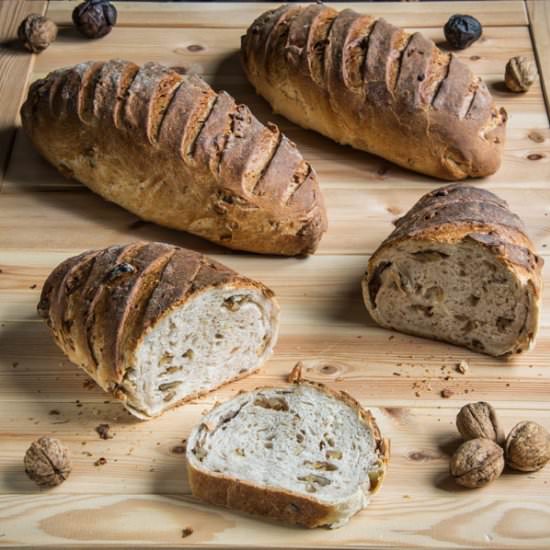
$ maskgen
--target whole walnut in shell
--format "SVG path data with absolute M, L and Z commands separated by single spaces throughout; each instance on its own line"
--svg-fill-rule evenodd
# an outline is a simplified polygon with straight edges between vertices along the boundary
M 450 467 L 450 473 L 457 483 L 468 488 L 479 488 L 485 486 L 499 477 L 503 471 L 505 463 L 503 449 L 493 441 L 488 439 L 478 438 L 467 441 L 460 446 L 451 458 Z
M 56 24 L 51 20 L 46 17 L 36 14 L 29 14 L 21 23 L 18 29 L 18 38 L 26 49 L 34 53 L 38 53 L 44 50 L 56 39 L 58 30 Z
M 26 452 L 24 459 L 25 471 L 30 478 L 41 487 L 54 487 L 62 483 L 67 478 L 71 471 L 71 464 L 68 450 L 59 440 L 48 437 L 42 437 L 34 441 Z
M 529 89 L 536 79 L 537 73 L 534 63 L 530 61 L 524 56 L 517 56 L 511 58 L 507 63 L 505 69 L 505 84 L 508 89 L 514 92 L 525 92 Z
M 505 438 L 504 432 L 499 423 L 494 409 L 488 402 L 478 402 L 476 403 L 470 403 L 462 407 L 457 416 L 456 421 L 456 425 L 459 432 L 466 441 L 471 439 L 480 438 L 486 438 L 503 445 Z
M 546 463 L 550 460 L 550 435 L 546 429 L 538 423 L 530 421 L 522 421 L 515 426 L 508 435 L 505 446 L 506 462 L 513 469 L 526 472 L 536 471 L 544 467 Z

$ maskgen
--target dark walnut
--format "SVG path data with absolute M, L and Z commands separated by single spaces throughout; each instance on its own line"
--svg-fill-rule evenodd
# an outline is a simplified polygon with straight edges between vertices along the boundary
M 462 50 L 468 47 L 480 38 L 482 34 L 482 27 L 479 21 L 472 16 L 456 14 L 451 16 L 445 25 L 444 32 L 447 43 L 454 49 Z
M 29 14 L 21 23 L 18 29 L 18 38 L 26 49 L 34 53 L 38 53 L 44 50 L 56 39 L 58 30 L 56 24 L 46 17 L 36 14 Z
M 498 478 L 501 474 L 505 466 L 503 449 L 493 441 L 486 439 L 478 438 L 467 441 L 460 446 L 451 458 L 450 467 L 450 473 L 457 483 L 467 488 L 480 488 L 488 484 Z
M 504 432 L 499 423 L 494 409 L 489 403 L 483 402 L 470 403 L 462 407 L 457 416 L 456 421 L 456 425 L 459 432 L 466 441 L 473 439 L 480 438 L 489 439 L 496 442 L 500 445 L 504 444 L 505 437 Z
M 506 462 L 513 469 L 526 472 L 532 472 L 543 468 L 550 459 L 550 435 L 546 429 L 538 423 L 529 421 L 522 421 L 515 426 L 508 435 L 505 446 Z
M 71 471 L 71 464 L 68 450 L 59 440 L 48 437 L 42 437 L 33 442 L 26 452 L 24 459 L 25 470 L 28 476 L 38 485 L 45 488 L 54 487 L 62 483 L 69 475 Z
M 507 88 L 511 91 L 519 93 L 521 92 L 525 92 L 529 89 L 536 79 L 537 75 L 535 64 L 523 56 L 512 57 L 506 64 L 505 73 L 505 83 Z
M 106 0 L 88 0 L 74 8 L 72 15 L 73 22 L 80 33 L 89 38 L 100 38 L 110 33 L 117 20 L 117 10 L 111 3 Z

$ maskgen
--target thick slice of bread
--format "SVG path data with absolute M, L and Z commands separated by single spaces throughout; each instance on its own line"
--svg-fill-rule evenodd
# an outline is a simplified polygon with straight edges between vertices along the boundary
M 495 106 L 487 85 L 453 54 L 443 51 L 420 33 L 409 34 L 385 21 L 347 9 L 340 11 L 321 3 L 304 6 L 289 3 L 265 12 L 253 22 L 242 39 L 242 58 L 247 75 L 257 92 L 271 104 L 274 110 L 305 128 L 311 128 L 340 143 L 373 153 L 407 168 L 443 179 L 455 180 L 495 173 L 500 165 L 505 136 L 506 111 Z
M 313 253 L 327 227 L 326 214 L 316 174 L 291 141 L 273 124 L 264 125 L 255 118 L 247 107 L 239 104 L 227 93 L 215 91 L 196 74 L 182 75 L 157 63 L 147 63 L 140 67 L 128 61 L 113 60 L 106 62 L 88 62 L 53 72 L 32 84 L 21 112 L 23 127 L 41 154 L 64 174 L 75 178 L 106 199 L 120 205 L 144 219 L 198 235 L 226 247 L 260 253 L 294 255 Z
M 396 221 L 396 228 L 371 257 L 363 285 L 364 301 L 373 319 L 382 326 L 411 334 L 447 341 L 495 356 L 507 355 L 528 349 L 533 343 L 537 332 L 541 297 L 541 271 L 543 260 L 537 255 L 520 219 L 509 210 L 506 203 L 490 192 L 468 186 L 452 185 L 429 192 L 404 216 Z
M 280 388 L 262 388 L 244 393 L 214 408 L 191 433 L 187 445 L 188 475 L 193 494 L 209 503 L 308 527 L 327 526 L 333 528 L 342 526 L 356 513 L 367 505 L 371 494 L 378 489 L 384 476 L 389 454 L 389 443 L 383 439 L 372 415 L 347 394 L 333 391 L 320 384 L 301 381 L 290 387 Z
M 71 361 L 83 368 L 105 391 L 109 391 L 139 418 L 153 417 L 182 402 L 249 374 L 260 367 L 271 354 L 277 337 L 278 323 L 278 306 L 271 291 L 262 284 L 243 277 L 226 267 L 198 253 L 167 244 L 138 242 L 123 246 L 113 246 L 99 251 L 89 251 L 65 261 L 55 269 L 44 284 L 38 310 L 47 321 L 59 346 Z

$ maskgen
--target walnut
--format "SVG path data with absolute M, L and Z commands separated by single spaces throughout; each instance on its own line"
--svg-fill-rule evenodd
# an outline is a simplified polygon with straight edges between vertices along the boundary
M 513 428 L 507 437 L 505 446 L 506 462 L 510 467 L 516 470 L 528 472 L 536 471 L 544 467 L 546 463 L 550 460 L 550 435 L 546 429 L 538 423 L 530 421 L 522 421 Z
M 457 416 L 456 421 L 456 426 L 465 441 L 477 438 L 482 438 L 489 439 L 496 442 L 500 445 L 504 444 L 505 435 L 498 421 L 495 410 L 489 403 L 483 402 L 470 403 L 462 407 Z
M 457 483 L 468 488 L 479 488 L 484 486 L 498 478 L 501 474 L 504 468 L 504 457 L 503 449 L 493 441 L 486 439 L 478 438 L 467 441 L 460 446 L 451 458 L 450 467 L 450 473 Z
M 73 22 L 79 32 L 88 38 L 100 38 L 110 33 L 117 20 L 117 11 L 114 5 L 107 0 L 88 0 L 76 6 L 73 11 L 72 16 Z
M 48 437 L 42 437 L 33 442 L 26 452 L 24 459 L 25 470 L 28 476 L 41 487 L 54 487 L 62 483 L 69 475 L 71 471 L 71 464 L 68 450 L 59 440 Z
M 535 80 L 537 75 L 536 69 L 534 63 L 530 61 L 524 56 L 517 56 L 511 58 L 506 65 L 505 72 L 505 84 L 510 91 L 517 92 L 526 92 L 531 86 Z
M 29 14 L 21 23 L 18 29 L 18 38 L 26 49 L 34 53 L 38 53 L 46 49 L 57 37 L 57 27 L 55 23 L 46 17 L 36 14 Z

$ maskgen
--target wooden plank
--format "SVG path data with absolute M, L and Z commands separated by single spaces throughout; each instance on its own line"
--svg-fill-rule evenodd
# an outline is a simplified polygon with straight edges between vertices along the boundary
M 533 0 L 526 0 L 529 21 L 529 26 L 533 41 L 533 47 L 538 63 L 539 75 L 543 87 L 546 103 L 548 115 L 550 119 L 550 3 Z
M 247 28 L 255 18 L 265 11 L 279 6 L 281 2 L 247 2 L 243 4 L 228 2 L 219 3 L 186 2 L 184 6 L 176 4 L 163 5 L 161 10 L 158 3 L 150 2 L 113 2 L 117 7 L 119 16 L 117 27 L 128 26 L 155 27 Z M 338 9 L 350 8 L 371 15 L 387 17 L 394 25 L 415 27 L 432 26 L 442 26 L 457 9 L 448 2 L 438 1 L 425 3 L 368 2 L 339 2 L 332 5 Z M 527 25 L 527 18 L 523 2 L 519 0 L 499 0 L 488 2 L 466 1 L 460 2 L 461 13 L 468 13 L 479 19 L 484 26 L 516 26 Z M 71 14 L 75 4 L 70 1 L 55 1 L 50 3 L 48 14 L 57 24 L 64 25 L 71 25 Z
M 231 93 L 239 100 L 251 106 L 255 114 L 261 117 L 270 117 L 271 110 L 254 92 L 253 88 L 247 83 L 241 65 L 237 49 L 240 42 L 241 31 L 237 29 L 220 29 L 212 33 L 206 33 L 200 29 L 185 29 L 169 28 L 160 33 L 154 28 L 119 28 L 94 45 L 94 59 L 108 60 L 116 50 L 118 57 L 127 58 L 139 63 L 150 61 L 179 66 L 202 75 L 217 89 L 224 89 Z M 514 94 L 505 89 L 502 83 L 506 61 L 513 55 L 531 55 L 531 39 L 527 27 L 491 27 L 486 30 L 483 39 L 457 55 L 485 80 L 496 99 L 510 114 L 509 128 L 546 127 L 548 123 L 540 86 L 537 81 L 528 94 Z M 64 41 L 55 42 L 49 49 L 47 56 L 40 56 L 35 65 L 32 81 L 59 67 L 78 63 L 90 57 L 89 41 L 75 39 L 69 49 Z M 418 29 L 435 41 L 440 42 L 443 38 L 442 28 L 427 28 Z M 295 128 L 282 119 L 283 128 Z
M 119 2 L 120 23 L 110 35 L 99 41 L 87 41 L 65 26 L 58 41 L 38 57 L 30 79 L 38 78 L 55 68 L 93 58 L 125 57 L 140 62 L 151 60 L 182 66 L 201 74 L 218 89 L 223 87 L 248 104 L 261 120 L 274 119 L 318 170 L 329 212 L 330 228 L 317 255 L 306 259 L 261 257 L 229 252 L 200 239 L 144 223 L 115 205 L 106 203 L 79 184 L 65 179 L 40 159 L 22 132 L 18 131 L 0 199 L 0 543 L 6 546 L 116 548 L 156 547 L 383 548 L 550 548 L 550 468 L 528 475 L 508 474 L 481 492 L 462 491 L 447 479 L 448 455 L 456 445 L 455 414 L 465 401 L 485 399 L 495 403 L 506 430 L 522 419 L 536 420 L 550 429 L 550 295 L 544 294 L 540 336 L 534 351 L 503 361 L 444 344 L 393 333 L 375 326 L 363 307 L 359 284 L 370 254 L 391 230 L 393 220 L 440 182 L 396 168 L 385 161 L 334 143 L 275 116 L 245 81 L 238 59 L 239 36 L 255 16 L 271 6 L 265 3 L 229 4 L 197 3 L 155 4 Z M 265 282 L 277 292 L 282 309 L 281 335 L 274 357 L 256 374 L 146 423 L 135 420 L 64 358 L 35 309 L 43 279 L 59 261 L 82 250 L 140 238 L 167 241 L 204 251 L 241 272 Z M 200 504 L 190 497 L 182 455 L 171 452 L 213 403 L 259 385 L 280 384 L 297 360 L 303 360 L 307 377 L 347 391 L 372 409 L 384 433 L 392 439 L 392 458 L 386 483 L 371 505 L 342 529 L 333 531 L 293 529 Z M 484 38 L 459 56 L 487 82 L 496 99 L 511 115 L 502 169 L 491 178 L 469 182 L 496 191 L 523 217 L 540 252 L 548 257 L 550 234 L 550 132 L 539 82 L 525 95 L 510 94 L 502 86 L 504 64 L 511 55 L 534 55 L 523 2 L 355 3 L 361 11 L 371 11 L 441 42 L 443 22 L 454 12 L 473 13 L 485 24 Z M 68 444 L 75 460 L 70 481 L 52 491 L 39 493 L 22 471 L 22 455 L 31 440 L 49 432 Z M 50 2 L 49 14 L 66 26 L 75 2 Z M 115 437 L 103 442 L 94 430 L 101 421 L 111 424 Z M 461 359 L 471 366 L 465 375 L 455 370 Z M 181 528 L 193 527 L 192 536 L 181 539 Z M 101 455 L 109 461 L 101 468 L 92 464 Z M 550 288 L 549 261 L 542 276 Z M 441 398 L 442 388 L 454 392 L 449 399 Z
M 1 191 L 4 173 L 12 147 L 14 136 L 14 128 L 18 115 L 18 111 L 32 65 L 35 56 L 25 52 L 18 46 L 11 43 L 17 36 L 17 28 L 22 20 L 31 13 L 44 13 L 46 8 L 47 0 L 31 0 L 24 2 L 0 2 L 0 98 L 2 98 L 2 107 L 0 111 L 0 189 Z
M 184 459 L 178 449 L 194 425 L 200 422 L 202 413 L 212 406 L 201 402 L 171 411 L 153 422 L 141 422 L 130 417 L 120 405 L 99 403 L 62 403 L 56 406 L 49 403 L 8 403 L 0 405 L 2 434 L 11 434 L 0 437 L 0 469 L 12 471 L 10 478 L 0 478 L 0 494 L 18 492 L 31 493 L 34 485 L 25 474 L 21 460 L 29 443 L 47 431 L 65 442 L 72 454 L 74 476 L 54 493 L 69 495 L 92 493 L 109 494 L 175 494 L 186 496 L 190 494 Z M 448 470 L 449 450 L 459 439 L 455 426 L 455 416 L 465 400 L 456 401 L 449 407 L 412 407 L 405 403 L 399 408 L 380 407 L 367 399 L 364 406 L 369 406 L 381 429 L 392 441 L 391 472 L 384 484 L 383 498 L 396 499 L 406 494 L 419 498 L 436 496 L 438 492 L 433 480 Z M 532 475 L 506 475 L 501 483 L 495 483 L 484 492 L 487 496 L 504 498 L 512 495 L 527 498 L 537 493 L 538 487 L 550 483 L 550 469 L 544 469 Z M 509 431 L 520 419 L 528 418 L 550 428 L 550 410 L 519 411 L 497 402 L 498 414 L 505 430 Z M 111 430 L 113 439 L 101 440 L 95 429 L 101 423 L 113 423 L 114 418 L 118 419 Z M 107 464 L 100 468 L 93 464 L 100 457 L 107 458 Z M 458 495 L 460 491 L 452 491 L 454 484 L 449 482 L 447 489 Z
M 135 216 L 93 194 L 80 184 L 66 180 L 38 156 L 23 134 L 19 132 L 14 149 L 13 160 L 6 177 L 3 199 L 0 203 L 0 228 L 3 249 L 14 250 L 22 249 L 81 250 L 84 234 L 87 247 L 102 247 L 104 243 L 123 242 L 141 238 L 171 242 L 211 253 L 231 253 L 196 237 L 150 224 L 139 224 Z M 393 220 L 408 210 L 421 195 L 440 183 L 430 178 L 404 171 L 362 152 L 339 146 L 316 134 L 294 128 L 290 134 L 317 170 L 326 201 L 331 228 L 321 242 L 319 254 L 370 254 L 391 231 Z M 550 130 L 518 130 L 510 132 L 502 169 L 491 178 L 473 183 L 494 191 L 510 202 L 514 211 L 525 219 L 530 234 L 542 253 L 546 254 L 550 236 L 550 190 L 547 183 L 550 179 Z

